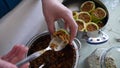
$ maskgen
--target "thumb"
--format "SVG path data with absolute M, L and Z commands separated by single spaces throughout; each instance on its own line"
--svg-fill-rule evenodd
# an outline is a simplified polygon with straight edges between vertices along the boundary
M 8 62 L 1 59 L 0 60 L 0 68 L 17 68 L 16 65 L 13 64 Z

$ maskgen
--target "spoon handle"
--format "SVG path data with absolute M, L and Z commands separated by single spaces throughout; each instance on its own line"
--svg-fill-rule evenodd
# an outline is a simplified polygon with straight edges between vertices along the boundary
M 43 51 L 38 51 L 36 52 L 22 60 L 15 65 L 19 68 L 21 65 L 22 65 L 35 59 L 40 56 L 40 55 L 44 53 Z

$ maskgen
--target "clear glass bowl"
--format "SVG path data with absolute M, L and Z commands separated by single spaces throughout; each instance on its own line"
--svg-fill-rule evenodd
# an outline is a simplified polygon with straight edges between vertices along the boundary
M 101 56 L 100 62 L 101 66 L 101 68 L 120 68 L 120 63 L 119 65 L 120 61 L 120 46 L 115 46 L 117 47 L 112 47 L 105 50 L 104 51 Z
M 87 57 L 85 61 L 87 65 L 86 64 L 87 68 L 120 68 L 120 63 L 119 65 L 120 61 L 120 57 L 119 59 L 120 53 L 120 46 L 114 46 L 116 47 L 104 48 L 98 48 L 94 50 L 94 53 L 93 51 L 91 55 Z

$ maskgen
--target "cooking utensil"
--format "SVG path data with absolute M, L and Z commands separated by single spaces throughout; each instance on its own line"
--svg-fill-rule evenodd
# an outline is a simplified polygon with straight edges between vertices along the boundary
M 100 7 L 104 9 L 106 11 L 107 15 L 102 21 L 103 21 L 104 25 L 103 27 L 95 31 L 86 31 L 88 32 L 83 31 L 79 31 L 77 32 L 77 36 L 75 36 L 79 39 L 82 39 L 86 41 L 87 43 L 92 44 L 96 44 L 94 45 L 104 43 L 108 41 L 109 37 L 105 32 L 103 32 L 105 25 L 106 25 L 109 18 L 109 14 L 107 9 L 105 5 L 99 0 L 92 0 L 96 5 L 96 7 Z M 70 9 L 72 11 L 76 11 L 80 12 L 80 6 L 86 1 L 90 1 L 88 0 L 64 0 L 63 2 L 63 6 L 64 5 Z M 59 20 L 57 21 L 60 27 L 60 28 L 64 28 L 65 25 L 63 24 L 65 23 L 64 20 Z
M 67 44 L 68 43 L 66 43 L 58 37 L 54 37 L 50 42 L 49 46 L 46 48 L 42 50 L 36 52 L 24 59 L 16 64 L 17 67 L 19 67 L 24 64 L 35 59 L 44 53 L 49 50 L 53 50 L 52 49 L 56 51 L 59 51 L 63 49 Z M 54 46 L 54 44 L 55 44 L 55 45 Z
M 43 64 L 38 67 L 41 68 L 46 64 Z
M 43 32 L 34 36 L 33 38 L 30 39 L 27 43 L 26 46 L 30 48 L 28 51 L 28 53 L 26 56 L 27 57 L 32 54 L 33 52 L 36 52 L 31 50 L 31 49 L 34 49 L 34 47 L 36 47 L 37 46 L 37 44 L 42 43 L 43 41 L 45 41 L 45 38 L 48 39 L 50 38 L 50 33 L 47 31 L 45 31 Z M 74 38 L 74 40 L 72 41 L 72 45 L 75 51 L 75 60 L 73 64 L 73 68 L 77 68 L 78 67 L 78 62 L 79 62 L 80 54 L 79 52 L 81 48 L 81 42 L 79 41 L 79 39 L 76 38 Z M 43 63 L 43 64 L 39 65 L 39 68 L 41 68 L 44 67 L 47 64 Z M 31 62 L 29 68 L 32 68 L 32 63 Z M 45 46 L 50 43 L 46 43 L 46 45 L 45 44 L 43 46 Z M 35 60 L 35 61 L 38 61 L 39 60 L 39 56 L 38 59 Z M 49 37 L 49 38 L 46 38 L 46 37 Z M 41 44 L 40 46 L 42 46 Z M 41 40 L 44 39 L 44 40 Z M 44 38 L 45 37 L 45 38 Z M 37 50 L 37 49 L 36 49 Z M 73 56 L 73 55 L 72 55 Z M 67 60 L 67 59 L 66 59 Z M 52 62 L 52 61 L 51 61 Z M 39 63 L 39 62 L 38 62 Z

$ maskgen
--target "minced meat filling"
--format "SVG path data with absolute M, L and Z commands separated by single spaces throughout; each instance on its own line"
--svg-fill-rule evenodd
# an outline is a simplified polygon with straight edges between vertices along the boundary
M 74 48 L 68 44 L 65 48 L 60 51 L 57 51 L 57 52 L 53 50 L 50 50 L 46 52 L 36 59 L 30 62 L 30 68 L 39 68 L 40 65 L 44 64 L 43 68 L 73 68 L 75 61 L 76 57 L 76 53 Z M 43 36 L 39 38 L 33 43 L 28 52 L 28 56 L 29 55 L 35 52 L 46 48 L 48 45 L 51 39 L 50 35 L 47 35 Z
M 80 30 L 80 31 L 84 28 L 84 24 L 82 22 L 78 21 L 75 22 L 78 24 L 78 30 Z
M 68 45 L 70 38 L 69 34 L 66 34 L 65 31 L 61 30 L 60 30 L 58 31 L 57 31 L 53 33 L 53 37 L 58 37 L 66 43 L 67 43 Z
M 78 17 L 78 19 L 81 19 L 85 21 L 85 23 L 87 23 L 91 20 L 89 15 L 85 13 L 80 13 Z
M 94 6 L 94 4 L 90 2 L 88 2 L 83 5 L 85 6 L 82 6 L 82 11 L 90 11 Z
M 96 17 L 101 19 L 102 18 L 105 16 L 105 12 L 104 11 L 100 9 L 96 9 L 94 12 L 94 14 Z
M 87 26 L 87 30 L 89 31 L 93 31 L 97 30 L 97 27 L 95 25 L 91 24 Z

